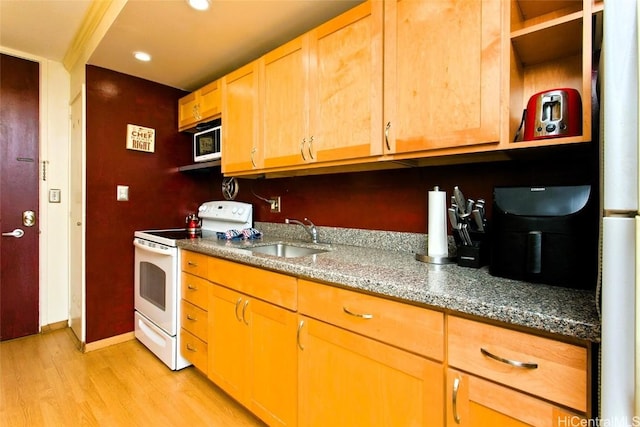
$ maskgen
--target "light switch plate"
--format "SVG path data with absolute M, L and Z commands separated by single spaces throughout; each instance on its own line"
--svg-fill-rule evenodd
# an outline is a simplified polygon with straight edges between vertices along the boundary
M 117 188 L 117 201 L 128 201 L 129 199 L 128 192 L 129 194 L 129 187 L 127 186 L 118 185 Z
M 59 189 L 49 189 L 49 203 L 61 203 L 61 190 Z

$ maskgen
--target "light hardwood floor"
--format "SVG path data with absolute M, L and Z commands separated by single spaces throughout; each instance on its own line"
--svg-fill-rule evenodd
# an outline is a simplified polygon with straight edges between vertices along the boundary
M 135 339 L 84 354 L 76 349 L 71 330 L 66 328 L 38 335 L 0 343 L 0 426 L 13 426 L 195 426 L 265 426 L 192 367 L 175 372 L 169 369 Z

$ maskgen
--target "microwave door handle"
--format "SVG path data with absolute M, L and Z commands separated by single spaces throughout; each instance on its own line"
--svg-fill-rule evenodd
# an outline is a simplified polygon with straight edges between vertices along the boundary
M 171 255 L 171 251 L 169 250 L 165 250 L 151 247 L 141 244 L 136 240 L 133 241 L 134 246 L 142 250 L 150 252 L 161 255 L 169 256 Z

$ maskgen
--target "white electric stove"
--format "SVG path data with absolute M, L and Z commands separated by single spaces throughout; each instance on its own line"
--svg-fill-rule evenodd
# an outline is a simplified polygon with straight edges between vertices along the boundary
M 236 229 L 250 228 L 252 224 L 252 205 L 243 202 L 227 201 L 210 201 L 199 206 L 198 215 L 202 221 L 202 230 L 194 237 L 184 228 L 134 231 L 135 260 L 134 275 L 135 336 L 172 370 L 179 370 L 191 364 L 180 355 L 180 289 L 179 285 L 180 273 L 179 251 L 177 245 L 177 240 L 199 238 L 216 238 L 216 233 Z

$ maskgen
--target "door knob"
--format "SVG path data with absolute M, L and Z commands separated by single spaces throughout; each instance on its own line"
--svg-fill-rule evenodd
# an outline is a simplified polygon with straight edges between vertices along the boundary
M 11 232 L 8 232 L 2 233 L 3 238 L 4 237 L 11 237 L 20 238 L 24 235 L 24 231 L 21 229 L 17 229 L 19 228 L 15 229 Z

